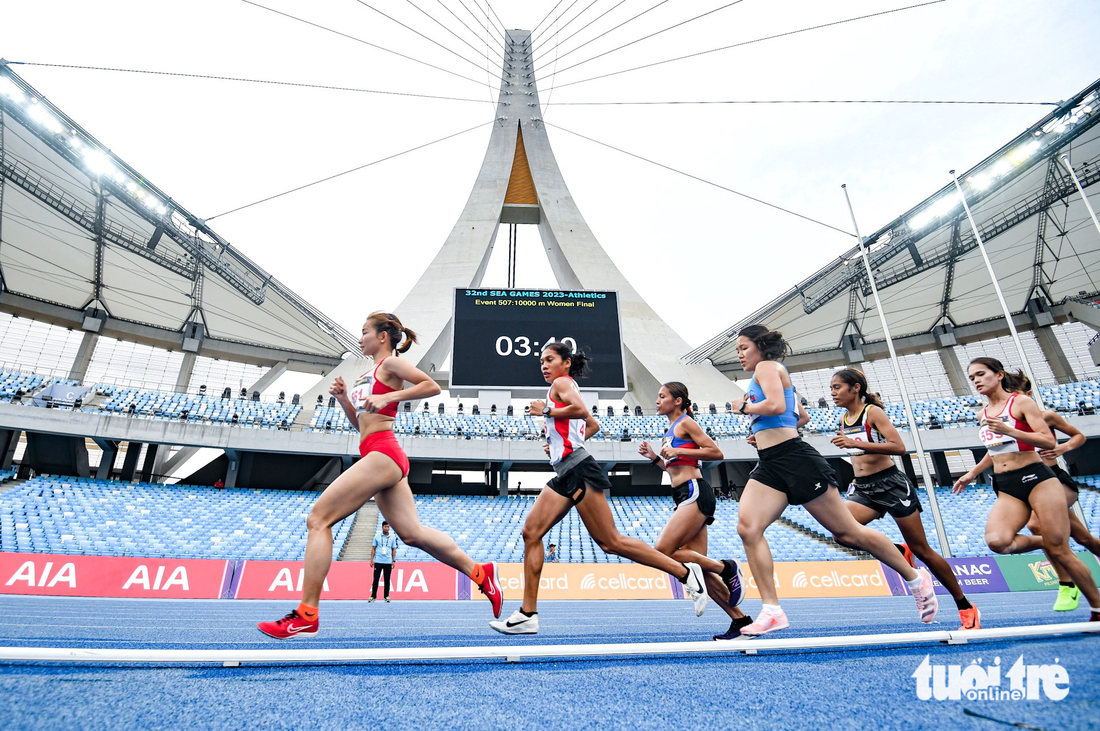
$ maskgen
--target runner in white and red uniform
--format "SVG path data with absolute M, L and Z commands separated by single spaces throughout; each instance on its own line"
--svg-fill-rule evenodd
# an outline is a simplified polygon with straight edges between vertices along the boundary
M 535 634 L 539 630 L 537 600 L 544 559 L 543 537 L 575 506 L 591 536 L 604 551 L 663 571 L 681 580 L 694 601 L 697 615 L 701 615 L 708 599 L 701 569 L 696 563 L 683 564 L 661 553 L 639 539 L 623 536 L 618 531 L 604 493 L 611 485 L 604 471 L 584 447 L 584 439 L 598 432 L 599 424 L 590 414 L 574 378 L 584 376 L 588 369 L 588 358 L 584 353 L 571 351 L 570 346 L 555 341 L 545 346 L 541 356 L 542 374 L 550 386 L 546 401 L 537 400 L 530 403 L 530 414 L 545 418 L 550 461 L 556 473 L 540 494 L 528 515 L 523 529 L 524 553 L 524 603 L 507 620 L 490 622 L 492 628 L 504 634 Z
M 314 504 L 307 520 L 308 535 L 300 606 L 279 620 L 257 623 L 258 630 L 276 639 L 313 636 L 319 631 L 319 599 L 332 559 L 332 526 L 358 510 L 373 497 L 379 509 L 404 544 L 422 550 L 464 574 L 491 600 L 494 616 L 499 617 L 503 600 L 494 563 L 476 564 L 450 536 L 420 524 L 408 479 L 409 461 L 394 435 L 393 428 L 399 401 L 428 398 L 441 392 L 439 384 L 409 362 L 396 357 L 418 340 L 415 332 L 403 326 L 395 314 L 375 312 L 364 323 L 359 344 L 364 356 L 375 358 L 375 368 L 359 377 L 349 393 L 342 377 L 336 377 L 329 391 L 338 400 L 349 420 L 360 430 L 360 459 L 329 486 Z
M 1041 412 L 1045 424 L 1054 432 L 1060 432 L 1071 438 L 1067 442 L 1059 444 L 1052 448 L 1039 450 L 1039 455 L 1045 465 L 1049 467 L 1062 484 L 1067 503 L 1070 526 L 1070 538 L 1100 558 L 1100 541 L 1072 511 L 1072 507 L 1078 500 L 1080 487 L 1058 462 L 1058 458 L 1068 452 L 1083 446 L 1086 442 L 1085 435 L 1054 411 L 1045 410 Z M 1060 612 L 1077 610 L 1081 592 L 1066 569 L 1053 557 L 1047 557 L 1058 576 L 1060 588 L 1052 610 Z M 1038 515 L 1033 511 L 1027 527 L 1033 536 L 1041 536 L 1042 528 Z M 993 464 L 992 454 L 988 453 L 974 468 L 974 474 L 979 474 L 991 468 Z M 1026 396 L 1030 396 L 1029 383 L 1020 384 Z
M 993 485 L 997 498 L 987 519 L 985 540 L 990 549 L 999 554 L 1017 554 L 1042 549 L 1053 562 L 1059 563 L 1090 604 L 1090 621 L 1100 621 L 1100 593 L 1090 571 L 1069 547 L 1070 525 L 1064 487 L 1049 466 L 1043 463 L 1036 449 L 1051 450 L 1057 445 L 1035 401 L 1023 394 L 1030 386 L 1023 372 L 1007 372 L 999 360 L 980 356 L 969 363 L 968 377 L 976 389 L 988 402 L 982 413 L 979 437 L 986 446 L 993 465 Z M 953 492 L 959 493 L 981 473 L 982 461 L 956 481 Z M 1042 536 L 1020 534 L 1033 512 L 1042 526 Z

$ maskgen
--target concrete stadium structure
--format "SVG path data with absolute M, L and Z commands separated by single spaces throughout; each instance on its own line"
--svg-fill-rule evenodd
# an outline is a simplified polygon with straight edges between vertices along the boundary
M 281 285 L 122 161 L 10 71 L 0 64 L 0 310 L 87 332 L 69 376 L 81 382 L 98 338 L 105 335 L 187 352 L 176 390 L 183 390 L 196 355 L 209 355 L 265 365 L 270 370 L 247 391 L 263 388 L 288 369 L 327 374 L 302 401 L 311 407 L 334 373 L 357 374 L 366 363 L 351 356 L 356 339 Z M 730 342 L 741 324 L 762 320 L 785 331 L 796 349 L 789 363 L 796 370 L 868 361 L 884 352 L 859 266 L 847 267 L 852 251 L 776 301 L 683 358 L 688 346 L 649 307 L 600 248 L 569 193 L 540 119 L 540 105 L 526 31 L 510 31 L 493 133 L 474 189 L 450 236 L 398 312 L 424 335 L 412 357 L 446 387 L 452 289 L 481 283 L 500 225 L 537 225 L 560 287 L 619 291 L 629 382 L 626 402 L 647 404 L 661 380 L 685 380 L 701 403 L 723 403 L 736 393 Z M 1057 159 L 1069 152 L 1084 186 L 1100 180 L 1095 84 L 964 176 L 985 183 L 975 209 L 999 263 L 1018 261 L 1022 249 L 1029 265 L 1024 273 L 1006 273 L 1019 327 L 1035 329 L 1059 380 L 1074 380 L 1046 327 L 1071 316 L 1100 329 L 1100 311 L 1086 301 L 1100 293 L 1087 286 L 1100 247 Z M 98 476 L 162 478 L 197 449 L 218 449 L 224 456 L 184 479 L 208 485 L 223 477 L 228 485 L 295 488 L 324 486 L 351 463 L 357 447 L 355 434 L 303 431 L 312 414 L 307 407 L 287 430 L 266 430 L 0 404 L 0 454 L 6 469 L 25 442 L 23 470 L 80 475 L 90 473 L 89 447 L 100 450 Z M 892 324 L 897 321 L 901 352 L 938 350 L 957 393 L 968 390 L 949 344 L 997 336 L 1003 328 L 986 295 L 974 296 L 987 282 L 973 264 L 973 246 L 958 211 L 944 206 L 945 188 L 869 238 Z M 401 439 L 414 464 L 409 479 L 417 491 L 506 492 L 509 472 L 547 470 L 540 441 L 406 438 Z M 619 487 L 657 494 L 664 474 L 639 456 L 635 442 L 593 442 L 591 449 Z M 976 428 L 927 431 L 923 439 L 941 483 L 950 479 L 946 453 L 980 449 Z M 708 476 L 716 484 L 742 484 L 757 453 L 742 439 L 719 441 L 726 458 Z M 74 249 L 90 262 L 78 288 L 58 285 L 73 277 L 64 258 Z M 1043 142 L 1006 172 L 999 162 L 1037 139 Z M 1090 437 L 1100 436 L 1100 416 L 1080 416 L 1075 422 Z M 842 465 L 841 456 L 824 437 L 809 437 L 815 447 Z M 1092 472 L 1100 472 L 1096 440 L 1081 452 Z M 464 485 L 454 471 L 485 472 L 484 485 Z M 918 316 L 898 318 L 896 308 L 913 305 L 919 289 Z M 500 392 L 481 397 L 508 400 Z

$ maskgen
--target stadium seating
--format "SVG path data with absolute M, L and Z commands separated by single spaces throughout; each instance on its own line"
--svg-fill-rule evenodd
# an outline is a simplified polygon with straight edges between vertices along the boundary
M 38 476 L 0 493 L 0 551 L 95 555 L 129 555 L 161 557 L 301 560 L 304 555 L 306 534 L 304 520 L 318 492 L 177 486 L 63 477 Z M 481 496 L 416 496 L 417 510 L 423 523 L 448 533 L 477 561 L 523 561 L 522 525 L 535 499 L 531 496 L 492 498 Z M 995 497 L 990 485 L 974 485 L 957 497 L 945 486 L 936 492 L 954 556 L 992 556 L 984 541 L 985 522 Z M 859 557 L 838 547 L 802 506 L 790 506 L 766 534 L 776 561 L 845 560 Z M 670 497 L 614 497 L 609 502 L 621 533 L 654 544 L 674 509 Z M 562 562 L 626 562 L 622 557 L 605 555 L 588 533 L 574 510 L 546 536 L 545 543 L 556 543 Z M 738 502 L 718 500 L 714 525 L 708 530 L 709 556 L 744 558 L 744 548 L 737 533 Z M 1079 498 L 1091 531 L 1100 534 L 1100 475 L 1077 478 L 1084 487 Z M 351 529 L 352 519 L 334 526 L 334 555 L 339 555 Z M 884 519 L 871 524 L 896 542 L 903 540 L 894 520 Z M 398 552 L 400 560 L 431 561 L 429 555 L 403 545 Z M 939 544 L 930 513 L 921 515 L 930 544 L 938 550 Z M 0 483 L 15 476 L 12 470 L 0 472 Z M 375 529 L 380 532 L 381 514 Z
M 298 404 L 276 403 L 243 399 L 224 399 L 205 395 L 173 393 L 146 389 L 124 388 L 97 383 L 95 392 L 108 398 L 91 410 L 105 413 L 128 414 L 132 412 L 135 416 L 163 420 L 185 420 L 190 422 L 224 424 L 229 423 L 266 429 L 277 429 L 292 424 L 302 407 Z
M 416 500 L 421 522 L 450 534 L 462 548 L 479 561 L 522 562 L 524 549 L 521 533 L 525 518 L 535 498 L 523 496 L 504 499 L 469 496 L 418 496 Z M 616 497 L 609 501 L 620 532 L 653 545 L 673 512 L 671 497 Z M 590 536 L 576 511 L 571 511 L 545 538 L 544 545 L 555 543 L 562 562 L 623 563 L 628 559 L 605 554 Z M 782 523 L 776 523 L 765 532 L 776 560 L 783 561 L 806 560 L 842 560 L 850 557 L 834 546 L 808 536 Z M 736 531 L 738 503 L 723 499 L 717 503 L 714 525 L 708 531 L 708 554 L 714 557 L 744 557 L 744 548 Z M 421 551 L 403 546 L 399 551 L 399 559 L 411 561 L 432 561 L 431 557 Z M 379 516 L 376 532 L 380 532 L 382 516 Z
M 67 385 L 80 385 L 77 381 L 55 378 L 33 373 L 27 373 L 19 371 L 0 369 L 0 402 L 11 401 L 21 390 L 29 403 L 31 394 L 57 383 L 63 383 Z
M 196 558 L 301 560 L 304 556 L 306 538 L 305 519 L 319 492 L 227 489 L 111 481 L 83 478 L 39 476 L 0 494 L 0 551 L 90 555 Z M 353 522 L 347 519 L 333 527 L 334 553 L 339 554 Z

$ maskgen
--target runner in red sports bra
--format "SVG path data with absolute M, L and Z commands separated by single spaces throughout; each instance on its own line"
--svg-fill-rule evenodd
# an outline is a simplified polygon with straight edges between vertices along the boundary
M 332 526 L 360 509 L 371 497 L 403 543 L 425 552 L 470 577 L 474 584 L 490 599 L 494 616 L 499 617 L 503 599 L 494 563 L 476 564 L 448 535 L 420 524 L 407 476 L 410 462 L 392 432 L 399 401 L 418 400 L 440 394 L 440 386 L 422 371 L 398 356 L 418 340 L 414 332 L 404 327 L 394 314 L 375 312 L 365 322 L 359 344 L 363 355 L 377 359 L 375 367 L 358 378 L 349 393 L 343 378 L 337 376 L 330 389 L 351 422 L 360 429 L 360 460 L 335 480 L 316 501 L 307 520 L 308 534 L 301 604 L 280 620 L 258 623 L 258 630 L 276 639 L 316 635 L 319 629 L 319 599 L 332 559 Z
M 968 376 L 975 389 L 989 401 L 982 413 L 980 438 L 986 446 L 993 465 L 993 487 L 998 496 L 987 519 L 985 539 L 990 549 L 999 554 L 1025 553 L 1041 548 L 1054 563 L 1060 564 L 1091 605 L 1090 621 L 1100 621 L 1100 593 L 1090 571 L 1069 547 L 1070 525 L 1064 488 L 1050 467 L 1043 463 L 1036 447 L 1046 451 L 1057 445 L 1036 403 L 1024 394 L 1030 387 L 1029 379 L 1021 372 L 1007 372 L 1001 362 L 993 358 L 979 357 L 969 363 Z M 954 492 L 959 493 L 980 474 L 983 460 L 955 482 Z M 1041 536 L 1020 534 L 1033 512 L 1043 528 Z
M 702 460 L 719 461 L 723 459 L 722 452 L 695 420 L 687 385 L 672 380 L 661 385 L 656 400 L 657 414 L 668 418 L 669 425 L 661 444 L 655 448 L 643 440 L 639 446 L 639 453 L 669 473 L 675 509 L 653 546 L 659 551 L 677 560 L 696 563 L 702 568 L 709 595 L 730 618 L 729 628 L 723 633 L 712 635 L 715 640 L 731 640 L 741 637 L 740 629 L 753 621 L 738 608 L 748 589 L 737 559 L 716 560 L 708 557 L 708 527 L 715 521 L 716 501 L 714 490 L 704 478 L 700 466 Z
M 1079 486 L 1057 461 L 1060 456 L 1084 445 L 1086 441 L 1085 436 L 1056 412 L 1045 410 L 1041 412 L 1045 424 L 1055 433 L 1060 432 L 1070 437 L 1068 442 L 1040 451 L 1039 455 L 1045 465 L 1051 469 L 1062 484 L 1067 504 L 1071 538 L 1100 558 L 1100 539 L 1090 533 L 1089 528 L 1072 512 L 1072 507 L 1078 500 Z M 1079 607 L 1080 591 L 1067 570 L 1054 557 L 1047 557 L 1058 575 L 1059 583 L 1058 596 L 1054 605 L 1054 611 L 1073 611 Z M 993 467 L 992 449 L 971 471 L 975 476 Z M 1026 526 L 1033 536 L 1042 536 L 1042 524 L 1034 510 Z M 1024 391 L 1023 395 L 1031 396 L 1031 391 Z M 1006 408 L 1011 413 L 1012 406 Z

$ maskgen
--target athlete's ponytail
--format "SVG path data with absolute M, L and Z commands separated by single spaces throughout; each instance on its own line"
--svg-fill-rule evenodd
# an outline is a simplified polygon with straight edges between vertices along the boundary
M 759 351 L 763 360 L 781 360 L 788 354 L 789 346 L 780 332 L 769 330 L 765 325 L 758 324 L 747 326 L 737 334 L 752 341 Z
M 879 407 L 884 409 L 884 404 L 878 394 L 869 392 L 866 378 L 863 372 L 857 369 L 851 368 L 845 368 L 833 374 L 833 378 L 838 378 L 850 387 L 859 386 L 859 397 L 861 401 L 867 404 Z
M 571 361 L 569 375 L 574 378 L 581 378 L 587 375 L 590 369 L 591 358 L 579 350 L 575 352 L 566 344 L 562 342 L 551 342 L 544 346 L 543 351 L 548 349 L 554 351 L 560 358 L 563 362 L 567 360 Z
M 674 399 L 680 399 L 682 403 L 680 407 L 685 414 L 694 419 L 695 417 L 686 385 L 680 382 L 664 382 L 663 387 L 668 391 L 670 396 Z
M 979 357 L 971 360 L 970 365 L 977 364 L 982 365 L 994 372 L 1002 374 L 1001 384 L 1004 391 L 1011 393 L 1018 393 L 1025 394 L 1033 388 L 1029 378 L 1025 374 L 1022 369 L 1015 371 L 1007 371 L 1001 362 L 995 358 L 985 357 Z
M 368 321 L 373 323 L 377 332 L 389 334 L 391 346 L 398 355 L 408 351 L 414 343 L 418 342 L 418 336 L 414 331 L 404 326 L 395 314 L 378 311 L 368 316 Z

